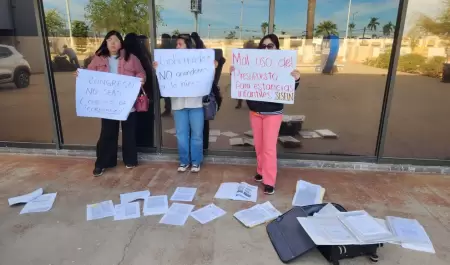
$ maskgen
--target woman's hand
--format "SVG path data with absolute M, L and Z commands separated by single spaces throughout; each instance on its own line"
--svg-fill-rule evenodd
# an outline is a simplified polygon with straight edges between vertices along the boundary
M 230 73 L 234 72 L 235 68 L 232 64 L 230 67 Z
M 214 65 L 216 69 L 218 66 L 218 61 L 214 60 Z
M 152 64 L 153 68 L 156 70 L 158 66 L 158 62 L 154 61 Z
M 72 74 L 77 78 L 79 74 L 79 70 L 78 69 Z
M 141 88 L 145 83 L 145 82 L 143 78 L 140 79 L 141 84 Z
M 291 76 L 294 77 L 295 81 L 299 80 L 300 78 L 300 72 L 296 69 L 295 69 L 291 72 Z

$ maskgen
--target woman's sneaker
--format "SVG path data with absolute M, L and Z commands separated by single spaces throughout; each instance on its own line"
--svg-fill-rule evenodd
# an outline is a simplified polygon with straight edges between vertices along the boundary
M 132 169 L 136 167 L 138 165 L 131 164 L 127 164 L 126 167 L 128 169 Z
M 274 187 L 269 185 L 265 185 L 264 193 L 268 195 L 271 195 L 275 193 Z
M 254 176 L 254 180 L 257 182 L 262 182 L 263 178 L 264 177 L 259 174 L 257 174 Z
M 95 168 L 93 171 L 93 175 L 94 177 L 98 177 L 102 175 L 104 173 L 105 169 L 103 168 Z
M 186 172 L 189 167 L 189 165 L 181 164 L 180 164 L 178 168 L 178 172 Z
M 193 165 L 191 169 L 191 172 L 196 173 L 200 172 L 200 165 Z

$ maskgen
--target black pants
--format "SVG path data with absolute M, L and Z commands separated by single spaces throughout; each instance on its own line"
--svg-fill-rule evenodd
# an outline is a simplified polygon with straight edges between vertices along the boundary
M 164 98 L 165 104 L 164 109 L 165 107 L 165 112 L 171 113 L 170 112 L 172 111 L 171 104 L 171 99 L 169 98 Z
M 208 150 L 209 146 L 209 137 L 210 125 L 208 120 L 206 120 L 204 121 L 203 138 L 203 148 L 204 150 Z
M 151 103 L 147 112 L 139 112 L 135 114 L 137 115 L 136 122 L 136 145 L 139 147 L 153 147 L 154 145 L 153 141 L 154 133 L 154 118 L 153 107 Z
M 119 121 L 106 119 L 102 119 L 101 124 L 101 133 L 98 141 L 96 150 L 97 158 L 95 165 L 96 168 L 109 168 L 117 165 L 118 138 L 119 134 L 119 124 L 122 123 L 122 142 L 123 160 L 126 165 L 137 165 L 136 131 L 136 112 L 132 112 L 126 121 Z

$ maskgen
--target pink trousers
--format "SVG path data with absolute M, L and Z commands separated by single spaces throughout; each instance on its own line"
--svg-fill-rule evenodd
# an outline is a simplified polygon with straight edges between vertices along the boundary
M 250 112 L 250 120 L 253 133 L 255 149 L 257 157 L 257 173 L 263 177 L 263 183 L 271 186 L 275 186 L 277 174 L 277 144 L 279 132 L 282 120 L 282 115 L 262 115 L 254 112 Z

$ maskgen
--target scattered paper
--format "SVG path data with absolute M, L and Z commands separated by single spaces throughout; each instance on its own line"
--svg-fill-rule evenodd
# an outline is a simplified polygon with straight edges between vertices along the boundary
M 316 132 L 314 131 L 300 131 L 299 133 L 302 138 L 307 139 L 312 139 L 321 138 L 323 137 Z
M 143 200 L 150 196 L 150 191 L 146 190 L 142 191 L 132 192 L 129 193 L 121 194 L 120 195 L 121 204 L 133 202 L 133 201 L 141 199 Z
M 249 137 L 253 138 L 253 132 L 254 131 L 250 130 L 246 132 L 244 132 L 244 135 Z
M 357 245 L 362 244 L 356 238 L 336 216 L 316 216 L 314 217 L 299 217 L 297 218 L 299 222 L 306 232 L 314 242 L 317 245 L 349 245 L 353 244 Z
M 282 120 L 282 122 L 289 122 L 298 121 L 303 122 L 305 120 L 305 116 L 303 115 L 283 115 Z
M 124 203 L 115 205 L 115 212 L 114 219 L 115 221 L 139 218 L 140 216 L 140 206 L 139 202 L 133 202 L 129 203 Z
M 220 130 L 210 130 L 209 135 L 212 136 L 220 136 L 221 134 Z
M 164 131 L 169 134 L 175 135 L 176 133 L 176 129 L 174 128 Z
M 244 141 L 243 138 L 233 138 L 229 139 L 229 142 L 231 146 L 242 146 L 244 145 Z
M 435 252 L 433 245 L 428 235 L 423 227 L 417 220 L 413 219 L 409 219 L 397 217 L 387 216 L 386 221 L 388 226 L 392 232 L 397 238 L 400 241 L 403 248 L 432 253 L 436 253 Z
M 226 214 L 226 212 L 220 208 L 213 204 L 210 204 L 206 206 L 191 213 L 191 216 L 196 220 L 202 224 L 205 224 Z
M 221 199 L 227 199 L 234 200 L 247 201 L 256 202 L 257 200 L 258 186 L 254 186 L 243 182 L 239 183 L 233 182 L 227 183 L 222 183 L 216 193 L 214 198 Z
M 158 196 L 151 196 L 145 199 L 144 202 L 143 210 L 144 216 L 155 215 L 159 215 L 167 213 L 168 209 L 169 209 L 168 204 L 168 199 L 167 195 L 162 195 Z
M 113 203 L 110 199 L 109 201 L 100 202 L 95 204 L 87 205 L 87 221 L 95 220 L 114 216 L 114 212 L 115 212 Z
M 179 226 L 183 226 L 187 220 L 192 211 L 194 207 L 194 205 L 187 204 L 173 203 L 167 212 L 162 218 L 159 223 L 164 224 Z
M 27 203 L 21 211 L 20 214 L 32 213 L 41 212 L 45 212 L 49 211 L 52 207 L 56 197 L 57 193 L 51 193 L 49 194 L 45 194 L 38 197 Z
M 263 204 L 258 204 L 248 209 L 242 210 L 235 213 L 234 216 L 237 219 L 245 226 L 251 228 L 258 225 L 265 223 L 276 218 L 282 214 L 272 206 L 271 202 L 267 202 Z
M 231 131 L 227 132 L 222 132 L 221 135 L 229 137 L 235 137 L 239 135 L 233 132 L 229 132 Z
M 244 138 L 244 145 L 247 145 L 254 146 L 254 140 L 252 139 Z
M 322 216 L 331 215 L 331 216 L 335 216 L 340 213 L 341 213 L 333 204 L 329 203 L 328 203 L 318 212 L 314 214 L 314 216 L 318 216 L 318 215 Z
M 315 204 L 318 204 L 322 202 L 322 187 L 319 185 L 314 184 L 301 180 L 300 179 L 297 183 L 296 188 L 296 192 L 293 199 L 292 204 L 294 206 L 303 206 Z
M 326 129 L 322 129 L 314 131 L 318 133 L 318 134 L 324 138 L 337 138 L 337 134 L 336 134 L 330 130 Z
M 28 194 L 10 198 L 8 200 L 9 206 L 15 205 L 16 204 L 27 203 L 42 195 L 43 194 L 43 190 L 44 189 L 40 188 Z
M 295 138 L 291 136 L 281 136 L 280 138 L 279 136 L 279 141 L 283 143 L 288 142 L 296 143 L 300 143 L 300 141 Z
M 356 237 L 360 242 L 369 243 L 376 243 L 382 241 L 387 242 L 396 240 L 395 239 L 394 235 L 387 229 L 381 225 L 371 216 L 367 212 L 363 211 L 355 211 L 351 212 L 347 212 L 339 214 L 338 217 L 341 221 Z
M 209 138 L 209 142 L 212 143 L 218 142 L 217 141 L 218 137 L 216 136 L 211 136 L 210 134 Z
M 178 187 L 177 187 L 175 191 L 170 200 L 173 201 L 178 201 L 189 202 L 193 201 L 194 198 L 197 190 L 197 188 Z

